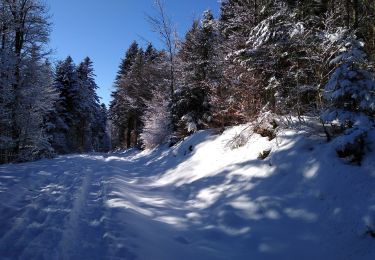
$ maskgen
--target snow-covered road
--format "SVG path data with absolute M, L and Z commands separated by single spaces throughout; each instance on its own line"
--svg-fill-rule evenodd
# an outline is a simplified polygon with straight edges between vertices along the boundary
M 103 259 L 106 253 L 106 244 L 103 238 L 104 229 L 100 222 L 104 216 L 105 210 L 103 202 L 104 180 L 100 166 L 97 162 L 81 156 L 66 156 L 51 161 L 45 160 L 39 162 L 21 165 L 13 165 L 1 170 L 0 180 L 1 186 L 0 203 L 0 250 L 2 258 L 19 259 L 78 259 L 82 257 L 86 259 Z
M 294 132 L 288 132 L 278 137 L 277 142 L 256 136 L 252 137 L 245 146 L 234 150 L 227 148 L 228 141 L 237 134 L 236 128 L 219 136 L 207 132 L 200 132 L 173 149 L 162 148 L 151 152 L 128 151 L 120 154 L 71 155 L 29 163 L 0 166 L 0 259 L 135 259 L 139 260 L 278 259 L 375 259 L 375 240 L 369 232 L 375 228 L 375 195 L 373 191 L 375 184 L 374 149 L 360 167 L 346 164 L 334 155 L 332 148 L 318 137 Z M 271 148 L 271 155 L 264 160 L 257 159 L 259 153 Z
M 205 259 L 212 259 L 210 250 L 187 247 L 189 241 L 180 234 L 179 214 L 185 212 L 181 208 L 182 202 L 147 186 L 143 177 L 133 176 L 136 170 L 138 175 L 149 168 L 138 164 L 136 166 L 125 157 L 102 155 L 73 155 L 60 157 L 53 160 L 43 160 L 38 162 L 16 165 L 0 166 L 0 259 L 173 259 L 176 254 L 181 255 L 180 259 L 187 259 L 199 255 Z

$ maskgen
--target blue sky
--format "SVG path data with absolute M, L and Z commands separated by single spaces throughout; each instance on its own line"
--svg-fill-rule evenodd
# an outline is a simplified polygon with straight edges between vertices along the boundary
M 93 60 L 96 76 L 96 81 L 99 87 L 98 93 L 104 103 L 109 103 L 112 86 L 120 61 L 123 57 L 126 50 L 133 40 L 137 40 L 141 45 L 146 43 L 145 39 L 154 43 L 156 47 L 160 46 L 158 35 L 152 32 L 149 24 L 146 20 L 146 14 L 154 15 L 153 0 L 45 0 L 50 9 L 52 28 L 50 46 L 54 51 L 54 60 L 63 59 L 70 55 L 77 64 L 87 56 Z M 211 9 L 217 17 L 219 12 L 220 0 L 164 0 L 167 13 L 175 23 L 181 38 L 191 25 L 194 18 L 199 18 L 204 10 Z

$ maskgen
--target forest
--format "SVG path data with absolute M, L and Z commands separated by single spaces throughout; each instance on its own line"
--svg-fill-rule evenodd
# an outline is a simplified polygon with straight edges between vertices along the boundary
M 157 50 L 152 42 L 144 47 L 135 41 L 129 46 L 120 64 L 114 84 L 111 103 L 108 109 L 99 100 L 92 61 L 88 57 L 76 65 L 71 57 L 51 65 L 48 41 L 52 27 L 46 5 L 41 0 L 0 0 L 0 163 L 19 162 L 53 157 L 57 154 L 80 153 L 132 148 L 149 149 L 166 143 L 172 146 L 182 139 L 199 130 L 213 128 L 218 129 L 254 121 L 267 115 L 302 118 L 306 116 L 318 118 L 323 126 L 328 142 L 336 137 L 341 139 L 337 152 L 341 156 L 352 156 L 354 161 L 360 161 L 366 147 L 366 137 L 368 130 L 374 127 L 375 105 L 375 85 L 373 60 L 375 56 L 375 0 L 317 0 L 313 1 L 291 0 L 226 0 L 221 2 L 220 16 L 216 19 L 210 10 L 204 12 L 200 18 L 191 22 L 191 27 L 183 37 L 176 36 L 174 25 L 166 12 L 162 1 L 154 2 L 157 15 L 148 17 L 151 29 L 160 35 L 165 48 Z M 259 129 L 260 134 L 270 135 L 278 125 L 270 118 L 269 124 Z
M 172 18 L 177 4 L 184 12 L 186 6 L 203 11 L 202 0 L 86 1 L 67 0 L 59 2 L 55 11 L 64 13 L 62 21 L 70 36 L 59 47 L 63 48 L 72 43 L 71 56 L 56 59 L 48 44 L 54 40 L 51 15 L 45 0 L 0 0 L 0 259 L 94 259 L 161 260 L 192 259 L 199 260 L 298 259 L 375 260 L 375 0 L 213 0 L 212 4 L 220 5 L 220 10 L 206 10 L 196 19 L 189 21 L 187 30 L 181 36 Z M 118 34 L 141 29 L 132 17 L 130 27 L 118 22 L 117 12 L 123 17 L 152 6 L 154 13 L 142 16 L 149 31 L 158 37 L 151 42 L 131 36 L 121 41 Z M 93 34 L 104 58 L 118 55 L 113 67 L 102 68 L 86 41 L 92 43 Z M 95 68 L 112 71 L 111 101 L 105 100 L 99 72 Z M 78 22 L 61 7 L 73 8 L 80 17 L 82 38 L 73 37 L 71 22 L 78 26 Z M 105 28 L 124 49 L 114 54 L 99 38 L 112 44 L 99 28 Z M 113 31 L 103 22 L 108 14 L 112 19 Z M 90 17 L 98 19 L 95 25 Z

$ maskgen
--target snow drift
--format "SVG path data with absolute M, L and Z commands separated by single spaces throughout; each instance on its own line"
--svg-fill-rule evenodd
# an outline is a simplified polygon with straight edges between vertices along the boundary
M 324 136 L 306 127 L 280 131 L 273 140 L 253 133 L 247 125 L 230 128 L 221 135 L 212 130 L 198 132 L 172 148 L 165 147 L 143 152 L 131 150 L 124 153 L 63 156 L 52 160 L 43 160 L 38 162 L 0 167 L 0 259 L 44 259 L 262 259 L 375 259 L 375 241 L 373 234 L 375 227 L 375 179 L 374 144 L 370 144 L 373 151 L 368 151 L 361 166 L 352 165 L 337 157 L 335 149 L 331 143 L 326 143 Z M 368 134 L 368 140 L 375 140 L 375 131 Z M 242 144 L 238 148 L 233 142 Z

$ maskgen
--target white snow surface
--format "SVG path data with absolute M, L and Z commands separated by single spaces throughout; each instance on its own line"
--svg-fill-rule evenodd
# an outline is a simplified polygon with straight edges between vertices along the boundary
M 0 166 L 0 259 L 138 259 L 142 260 L 241 259 L 375 259 L 375 240 L 369 231 L 375 229 L 375 146 L 368 152 L 361 166 L 351 165 L 337 157 L 332 144 L 326 143 L 323 136 L 304 130 L 283 130 L 271 141 L 254 133 L 245 145 L 236 149 L 230 149 L 228 143 L 247 126 L 240 126 L 229 129 L 219 136 L 212 131 L 199 131 L 172 149 L 164 147 L 142 152 L 131 150 L 123 153 L 103 154 L 71 155 L 29 163 Z M 258 159 L 259 153 L 271 149 L 270 155 L 264 160 Z M 369 140 L 375 140 L 375 132 L 369 132 Z

